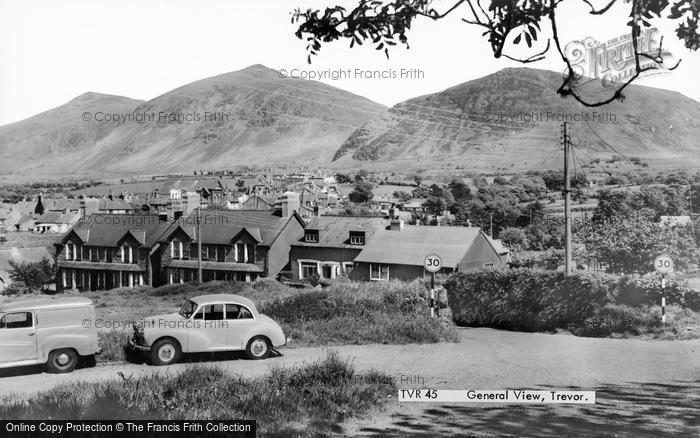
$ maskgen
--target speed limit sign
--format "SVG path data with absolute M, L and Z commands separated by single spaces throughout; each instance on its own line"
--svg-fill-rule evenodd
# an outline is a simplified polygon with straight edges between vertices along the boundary
M 439 272 L 442 267 L 442 261 L 439 255 L 435 254 L 429 254 L 424 261 L 424 265 L 425 269 L 429 272 Z
M 654 261 L 654 266 L 656 271 L 660 273 L 665 274 L 672 272 L 674 268 L 674 263 L 670 256 L 666 255 L 659 255 Z

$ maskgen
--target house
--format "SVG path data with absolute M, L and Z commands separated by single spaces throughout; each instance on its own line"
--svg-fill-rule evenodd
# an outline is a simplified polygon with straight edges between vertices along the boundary
M 441 257 L 443 269 L 439 272 L 447 274 L 459 271 L 466 271 L 487 267 L 504 265 L 507 261 L 497 252 L 488 236 L 478 227 L 426 226 L 407 226 L 399 219 L 392 219 L 389 229 L 379 231 L 367 243 L 355 260 L 355 266 L 349 277 L 354 279 L 375 281 L 394 279 L 411 280 L 428 275 L 424 269 L 424 260 L 427 255 L 435 253 Z
M 93 214 L 77 224 L 65 234 L 59 243 L 55 244 L 57 257 L 57 290 L 74 289 L 83 291 L 92 290 L 107 290 L 119 287 L 130 287 L 146 284 L 156 286 L 155 278 L 160 266 L 159 254 L 154 248 L 159 238 L 169 225 L 155 215 Z
M 355 259 L 376 232 L 388 226 L 389 221 L 383 218 L 369 217 L 320 216 L 313 218 L 291 246 L 290 257 L 290 263 L 292 279 L 296 281 L 306 280 L 317 274 L 321 278 L 331 279 L 347 274 L 352 270 Z
M 274 209 L 276 202 L 276 198 L 273 196 L 265 196 L 255 193 L 249 197 L 241 203 L 239 209 L 242 210 L 269 210 Z
M 14 230 L 17 231 L 28 232 L 34 230 L 35 224 L 35 219 L 30 215 L 26 214 L 22 214 L 18 220 L 14 224 Z
M 63 212 L 57 211 L 49 211 L 35 218 L 34 222 L 34 232 L 39 233 L 65 233 L 75 224 L 80 220 L 81 214 L 76 211 L 64 211 Z
M 54 259 L 46 247 L 39 247 L 21 248 L 11 247 L 13 248 L 0 249 L 0 293 L 12 283 L 10 276 L 12 269 L 10 262 L 13 262 L 17 264 L 26 263 L 32 263 L 39 262 L 45 258 L 53 263 Z
M 283 195 L 280 208 L 264 210 L 204 210 L 200 219 L 200 233 L 196 229 L 197 219 L 194 214 L 172 224 L 159 240 L 161 248 L 161 282 L 171 284 L 197 280 L 200 263 L 197 256 L 200 243 L 198 239 L 201 234 L 201 264 L 203 281 L 219 280 L 232 281 L 252 281 L 260 277 L 276 277 L 283 272 L 289 272 L 289 248 L 306 225 L 297 212 L 299 205 L 298 196 L 292 192 Z

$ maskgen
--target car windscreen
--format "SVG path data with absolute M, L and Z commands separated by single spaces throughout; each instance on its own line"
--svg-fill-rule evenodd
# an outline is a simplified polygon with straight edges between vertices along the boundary
M 190 317 L 194 312 L 197 308 L 197 304 L 190 300 L 187 300 L 183 305 L 179 313 L 182 316 L 186 318 L 190 318 Z

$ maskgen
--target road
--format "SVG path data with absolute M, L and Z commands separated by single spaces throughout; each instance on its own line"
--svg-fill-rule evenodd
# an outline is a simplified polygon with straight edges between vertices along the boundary
M 272 366 L 292 366 L 323 358 L 331 349 L 351 359 L 357 371 L 380 370 L 395 378 L 400 388 L 475 389 L 542 388 L 593 390 L 603 391 L 598 409 L 605 409 L 605 402 L 619 398 L 633 405 L 614 414 L 624 419 L 625 413 L 645 414 L 636 410 L 634 404 L 649 396 L 650 405 L 661 403 L 660 395 L 675 397 L 675 405 L 688 399 L 693 401 L 689 408 L 678 412 L 676 433 L 688 425 L 700 424 L 700 344 L 700 340 L 676 341 L 583 338 L 560 334 L 524 333 L 464 328 L 459 330 L 461 339 L 459 343 L 412 345 L 367 345 L 282 349 L 284 356 L 260 362 L 241 359 L 210 362 L 226 371 L 249 377 L 262 375 Z M 0 397 L 12 394 L 21 398 L 68 382 L 118 379 L 118 372 L 135 376 L 163 372 L 175 373 L 189 365 L 181 364 L 163 368 L 132 364 L 113 364 L 78 370 L 66 375 L 34 374 L 0 378 Z M 394 430 L 398 437 L 408 432 L 447 435 L 461 424 L 448 423 L 437 426 L 432 418 L 433 429 L 425 430 L 422 424 L 431 411 L 431 407 L 392 403 L 386 410 L 371 417 L 349 421 L 347 433 L 372 435 L 381 430 Z M 489 420 L 480 425 L 487 430 L 494 421 Z M 454 409 L 476 409 L 475 405 L 462 406 Z M 567 407 L 549 407 L 558 412 Z M 572 407 L 578 415 L 583 408 Z M 479 417 L 471 411 L 467 418 Z M 498 435 L 507 434 L 507 430 L 498 431 Z M 481 430 L 474 425 L 474 432 Z

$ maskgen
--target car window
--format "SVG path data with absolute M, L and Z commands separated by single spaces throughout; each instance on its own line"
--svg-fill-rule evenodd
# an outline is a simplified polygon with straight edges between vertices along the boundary
M 240 305 L 239 310 L 240 311 L 238 319 L 251 319 L 253 318 L 252 313 L 245 307 Z
M 194 318 L 196 320 L 203 320 L 204 318 L 204 312 L 205 306 L 202 307 L 195 313 Z
M 226 319 L 237 319 L 239 316 L 239 306 L 235 304 L 226 304 Z
M 5 315 L 0 322 L 0 328 L 12 329 L 21 328 L 28 328 L 33 326 L 33 318 L 31 312 L 18 312 L 16 313 L 9 313 Z
M 204 306 L 205 312 L 205 320 L 209 321 L 213 321 L 224 320 L 224 304 L 213 304 Z

